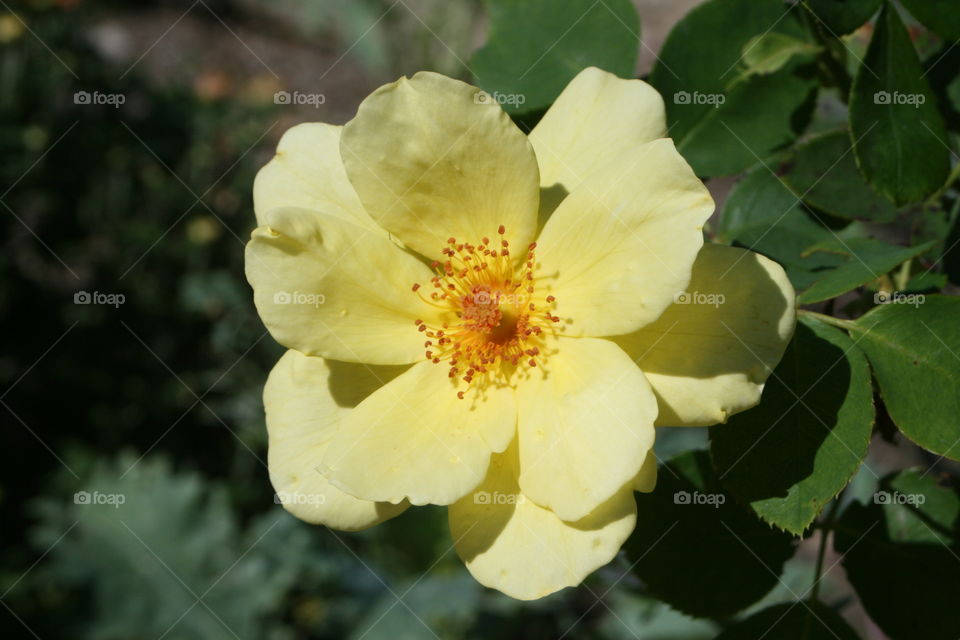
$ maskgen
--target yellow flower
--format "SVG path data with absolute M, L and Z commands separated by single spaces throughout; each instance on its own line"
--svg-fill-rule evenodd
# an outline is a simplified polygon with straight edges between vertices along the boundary
M 247 248 L 246 268 L 259 314 L 276 340 L 289 349 L 270 374 L 265 391 L 271 481 L 289 511 L 306 521 L 353 531 L 397 515 L 411 504 L 449 505 L 450 528 L 459 554 L 478 581 L 516 598 L 534 599 L 574 584 L 612 559 L 636 524 L 634 490 L 651 491 L 655 482 L 654 426 L 711 425 L 758 403 L 763 383 L 794 331 L 794 294 L 780 266 L 750 251 L 703 243 L 702 226 L 715 208 L 710 195 L 665 135 L 664 102 L 650 85 L 589 68 L 575 78 L 527 137 L 490 97 L 472 86 L 434 73 L 420 73 L 379 88 L 362 103 L 355 118 L 343 127 L 305 123 L 284 134 L 274 159 L 258 173 L 253 191 L 258 225 Z

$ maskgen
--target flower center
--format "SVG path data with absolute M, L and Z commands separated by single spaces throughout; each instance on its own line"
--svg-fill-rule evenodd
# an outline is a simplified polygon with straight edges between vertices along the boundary
M 443 362 L 449 366 L 449 377 L 460 379 L 468 385 L 506 383 L 516 369 L 536 367 L 546 354 L 545 339 L 555 333 L 555 324 L 561 320 L 551 312 L 555 300 L 553 296 L 537 298 L 534 274 L 536 243 L 529 244 L 525 261 L 515 266 L 510 255 L 509 242 L 504 238 L 505 228 L 499 225 L 499 247 L 485 237 L 476 245 L 450 238 L 442 252 L 446 259 L 431 264 L 436 274 L 430 281 L 431 292 L 426 296 L 417 282 L 412 288 L 425 302 L 446 312 L 443 326 L 429 326 L 419 318 L 415 324 L 428 339 L 425 343 L 426 358 L 436 364 Z M 458 391 L 458 397 L 464 398 L 464 391 Z

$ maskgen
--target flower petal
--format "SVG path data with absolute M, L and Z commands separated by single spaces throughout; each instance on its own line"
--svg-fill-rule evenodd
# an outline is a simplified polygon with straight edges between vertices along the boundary
M 426 361 L 415 365 L 406 372 L 365 399 L 342 423 L 323 460 L 322 468 L 334 484 L 351 494 L 368 500 L 398 502 L 406 498 L 413 504 L 450 504 L 467 493 L 484 479 L 491 453 L 503 451 L 516 434 L 517 411 L 513 390 L 507 387 L 468 391 L 464 399 L 458 399 L 456 382 L 448 376 L 449 366 Z
M 764 382 L 781 357 L 793 333 L 795 322 L 795 293 L 782 268 L 765 257 L 747 250 L 707 243 L 697 257 L 688 291 L 654 323 L 634 333 L 613 339 L 640 365 L 658 398 L 660 411 L 656 424 L 666 426 L 702 426 L 725 422 L 730 415 L 754 406 L 759 402 Z
M 646 456 L 640 470 L 632 483 L 633 490 L 641 492 L 648 493 L 653 491 L 656 485 L 657 479 L 657 465 L 658 461 L 653 449 L 651 449 Z
M 253 189 L 254 207 L 258 226 L 267 225 L 266 216 L 270 210 L 280 207 L 299 207 L 342 218 L 369 229 L 382 231 L 364 210 L 348 178 L 341 159 L 339 146 L 342 127 L 323 123 L 305 123 L 293 127 L 286 131 L 279 141 L 275 156 L 257 174 Z
M 305 356 L 294 350 L 288 350 L 273 368 L 264 389 L 264 401 L 269 439 L 268 462 L 271 481 L 284 508 L 302 520 L 343 530 L 360 530 L 400 514 L 409 504 L 379 503 L 357 499 L 332 486 L 317 469 L 317 463 L 322 457 L 339 424 L 363 395 L 368 394 L 381 385 L 381 379 L 393 377 L 403 369 L 396 367 L 376 367 L 377 371 L 358 364 L 327 362 L 320 358 Z
M 661 139 L 640 146 L 608 163 L 604 171 L 595 172 L 571 193 L 552 214 L 538 240 L 539 278 L 557 298 L 555 312 L 566 324 L 567 335 L 607 336 L 628 333 L 654 321 L 673 301 L 673 296 L 687 288 L 692 264 L 703 242 L 702 226 L 715 208 L 710 194 L 676 150 L 671 140 Z
M 260 316 L 277 342 L 306 354 L 346 361 L 380 364 L 404 364 L 424 359 L 423 338 L 415 324 L 416 319 L 436 321 L 435 312 L 410 289 L 414 282 L 426 283 L 433 275 L 426 266 L 394 245 L 384 234 L 355 225 L 340 218 L 303 209 L 280 208 L 267 213 L 267 225 L 254 230 L 246 252 L 246 274 L 254 290 L 254 299 Z
M 657 410 L 656 401 L 641 371 L 620 348 L 608 340 L 584 338 L 559 338 L 557 352 L 549 354 L 542 369 L 533 371 L 529 379 L 522 380 L 517 387 L 519 445 L 520 449 L 520 485 L 524 493 L 535 502 L 554 511 L 564 521 L 576 521 L 586 516 L 637 475 L 654 441 L 654 422 Z
M 611 561 L 634 528 L 636 520 L 636 504 L 630 486 L 624 487 L 590 514 L 576 522 L 565 522 L 550 510 L 537 505 L 522 492 L 518 485 L 518 448 L 515 443 L 505 452 L 493 457 L 486 479 L 474 492 L 465 496 L 448 509 L 449 524 L 457 551 L 471 573 L 480 583 L 518 599 L 531 600 L 543 597 L 566 587 L 579 585 L 588 574 Z
M 612 156 L 622 156 L 633 148 L 666 135 L 666 119 L 663 99 L 655 89 L 641 80 L 623 79 L 595 67 L 588 67 L 579 73 L 567 86 L 531 132 L 529 137 L 536 154 L 540 170 L 541 186 L 545 188 L 560 184 L 567 193 L 574 190 L 582 180 Z
M 408 247 L 424 255 L 439 259 L 448 237 L 478 243 L 484 236 L 493 237 L 501 223 L 506 227 L 506 238 L 522 249 L 535 237 L 539 179 L 536 160 L 529 141 L 497 104 L 477 88 L 435 73 L 422 72 L 376 89 L 360 106 L 356 117 L 345 126 L 341 141 L 341 152 L 348 175 L 367 212 Z

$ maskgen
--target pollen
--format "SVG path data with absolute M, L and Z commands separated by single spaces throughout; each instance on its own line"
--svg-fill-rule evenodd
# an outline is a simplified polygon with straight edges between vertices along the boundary
M 486 236 L 476 245 L 450 237 L 442 251 L 444 259 L 431 265 L 435 274 L 427 284 L 414 283 L 411 290 L 427 303 L 443 310 L 444 323 L 440 326 L 429 326 L 419 318 L 415 323 L 417 330 L 426 335 L 425 354 L 427 360 L 448 367 L 448 374 L 461 388 L 506 383 L 516 372 L 542 366 L 548 337 L 555 335 L 560 318 L 552 312 L 556 302 L 553 296 L 537 298 L 535 243 L 528 245 L 523 260 L 515 262 L 511 255 L 504 224 L 497 229 L 498 240 L 493 242 Z M 466 393 L 462 389 L 456 393 L 463 400 Z

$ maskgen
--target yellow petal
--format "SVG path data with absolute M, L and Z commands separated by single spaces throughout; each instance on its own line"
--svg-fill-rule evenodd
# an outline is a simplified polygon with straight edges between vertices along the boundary
M 493 238 L 500 224 L 506 227 L 506 236 L 513 246 L 524 250 L 535 235 L 539 179 L 535 156 L 527 139 L 495 101 L 490 101 L 479 89 L 435 73 L 422 72 L 376 89 L 360 106 L 356 117 L 345 126 L 341 141 L 341 154 L 351 181 L 368 213 L 409 248 L 437 259 L 449 236 L 475 244 L 485 236 Z
M 594 570 L 610 562 L 634 528 L 636 520 L 636 504 L 629 486 L 623 488 L 587 516 L 576 522 L 564 522 L 551 511 L 536 504 L 521 491 L 518 485 L 518 463 L 517 446 L 513 445 L 505 452 L 493 457 L 486 479 L 476 490 L 449 507 L 448 513 L 451 532 L 458 553 L 472 574 L 480 583 L 518 599 L 531 600 L 543 597 L 566 587 L 578 585 Z
M 254 207 L 258 226 L 266 225 L 266 212 L 279 207 L 300 207 L 342 218 L 369 229 L 377 230 L 378 226 L 365 212 L 346 174 L 340 155 L 340 136 L 342 127 L 323 123 L 304 123 L 287 130 L 279 141 L 275 156 L 257 174 L 253 189 Z
M 614 338 L 635 360 L 646 375 L 658 398 L 660 409 L 657 426 L 703 426 L 725 421 L 731 415 L 759 403 L 763 384 L 780 359 L 793 333 L 795 322 L 795 293 L 782 268 L 767 258 L 744 249 L 708 244 L 703 247 L 693 267 L 693 276 L 687 292 L 654 323 L 632 334 Z
M 518 429 L 520 452 L 520 485 L 524 493 L 536 503 L 552 510 L 564 521 L 576 521 L 586 516 L 637 475 L 654 440 L 654 422 L 657 410 L 656 401 L 642 372 L 620 348 L 608 340 L 584 338 L 559 338 L 556 353 L 549 354 L 542 369 L 533 370 L 529 378 L 518 382 L 517 394 L 519 412 Z
M 279 500 L 288 511 L 302 520 L 343 530 L 360 530 L 402 513 L 408 505 L 371 502 L 357 499 L 332 486 L 316 468 L 339 424 L 363 395 L 370 393 L 401 370 L 397 367 L 368 368 L 364 365 L 330 362 L 289 350 L 281 358 L 271 372 L 264 390 L 264 401 L 269 439 L 268 460 L 270 478 Z
M 636 491 L 647 493 L 652 492 L 656 486 L 657 476 L 657 466 L 658 460 L 652 448 L 646 456 L 640 470 L 632 483 L 632 487 Z
M 559 184 L 568 193 L 575 189 L 586 176 L 605 163 L 608 158 L 625 154 L 633 148 L 666 135 L 665 107 L 660 94 L 651 86 L 640 80 L 626 80 L 594 67 L 587 67 L 571 81 L 531 132 L 530 139 L 537 156 L 542 187 L 547 188 Z
M 424 359 L 424 341 L 415 324 L 416 319 L 436 321 L 432 309 L 411 289 L 414 282 L 425 283 L 434 275 L 426 266 L 394 245 L 381 233 L 358 226 L 339 218 L 303 209 L 280 208 L 267 213 L 267 225 L 254 230 L 246 251 L 246 274 L 254 290 L 254 300 L 261 319 L 279 343 L 304 353 L 338 360 L 376 364 L 405 364 Z
M 407 498 L 413 504 L 451 504 L 483 481 L 491 453 L 504 451 L 516 432 L 517 411 L 513 390 L 509 388 L 489 388 L 480 393 L 475 390 L 468 391 L 462 400 L 457 397 L 456 382 L 448 377 L 449 365 L 427 362 L 417 364 L 364 400 L 342 423 L 323 460 L 325 473 L 335 485 L 355 496 L 370 500 L 396 502 Z
M 538 241 L 537 255 L 540 265 L 537 278 L 557 297 L 555 312 L 564 322 L 567 335 L 603 336 L 628 333 L 654 321 L 673 301 L 674 294 L 684 291 L 689 281 L 692 264 L 703 242 L 702 226 L 715 208 L 710 194 L 676 150 L 671 140 L 660 139 L 632 149 L 590 176 L 565 199 L 549 219 Z

